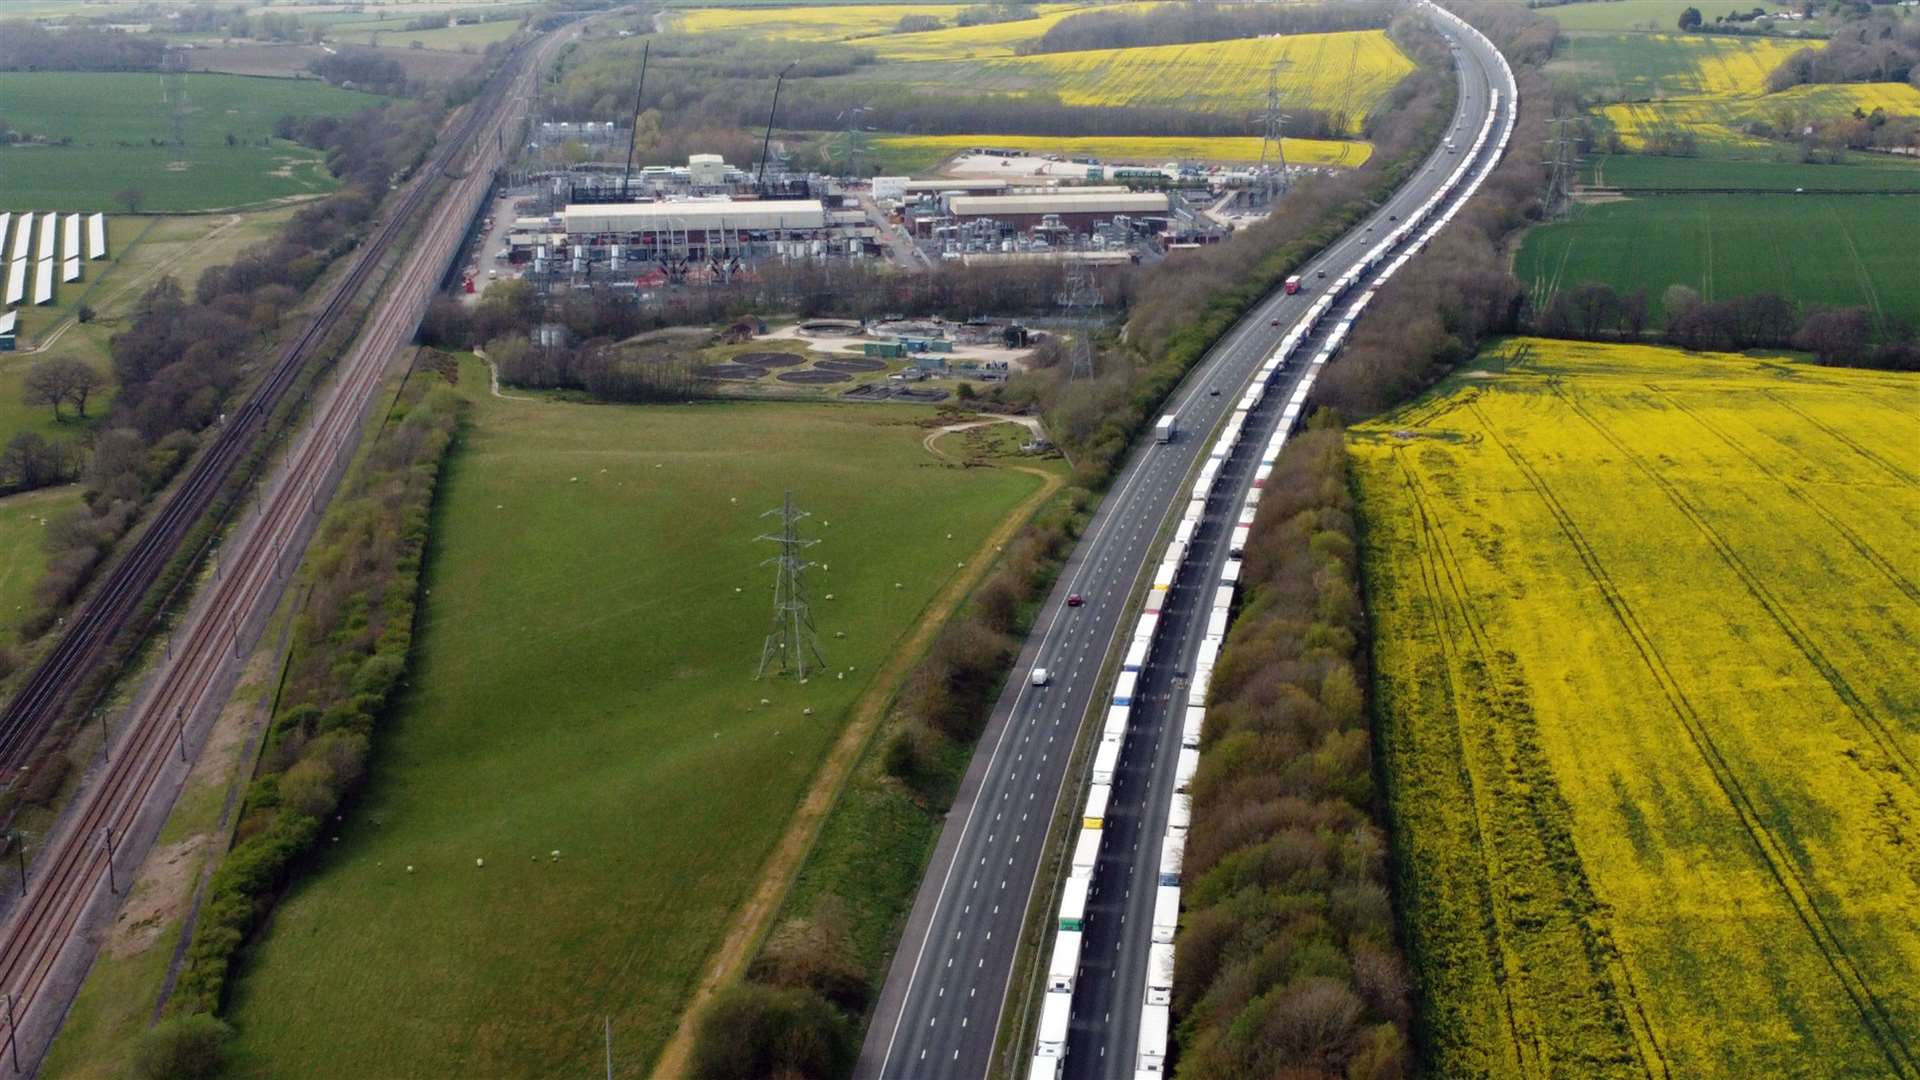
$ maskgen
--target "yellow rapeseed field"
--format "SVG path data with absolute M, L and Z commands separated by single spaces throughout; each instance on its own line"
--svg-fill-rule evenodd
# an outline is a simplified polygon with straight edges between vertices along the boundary
M 952 26 L 939 30 L 905 34 L 890 34 L 859 43 L 874 50 L 881 59 L 896 61 L 949 60 L 1014 56 L 1018 44 L 1041 37 L 1056 23 L 1068 17 L 1111 5 L 1078 6 L 1052 5 L 1053 10 L 1036 8 L 1043 13 L 1034 18 L 966 27 Z M 1133 14 L 1159 5 L 1130 3 L 1125 6 Z
M 757 36 L 806 41 L 843 41 L 887 35 L 897 38 L 911 38 L 918 35 L 891 35 L 902 18 L 909 15 L 931 16 L 951 25 L 955 17 L 973 4 L 854 4 L 790 7 L 740 8 L 705 8 L 676 13 L 672 18 L 672 29 L 689 33 L 726 33 L 751 32 Z M 1036 15 L 1056 17 L 1086 9 L 1085 5 L 1060 3 L 1034 5 Z M 1038 28 L 1022 34 L 1020 39 L 1039 36 L 1052 23 L 1052 18 L 1042 24 L 1039 19 L 1022 21 L 1027 25 L 1040 23 Z M 868 43 L 878 47 L 886 43 L 878 40 Z M 967 29 L 992 30 L 991 26 Z
M 1279 60 L 1289 61 L 1280 81 L 1286 107 L 1320 109 L 1344 118 L 1343 128 L 1357 133 L 1372 110 L 1415 65 L 1380 31 L 1374 30 L 1122 49 L 1057 53 L 984 60 L 968 65 L 967 84 L 978 89 L 1052 90 L 1068 105 L 1174 107 L 1228 112 L 1255 109 L 1265 104 L 1269 72 Z
M 1857 109 L 1869 113 L 1878 108 L 1891 115 L 1920 116 L 1920 89 L 1905 83 L 1801 85 L 1782 92 L 1751 97 L 1690 97 L 1643 103 L 1623 103 L 1604 106 L 1603 111 L 1629 149 L 1643 149 L 1648 136 L 1664 128 L 1684 128 L 1712 142 L 1740 145 L 1764 145 L 1764 141 L 1742 134 L 1743 126 L 1761 120 L 1778 132 L 1794 132 L 1817 120 L 1850 115 Z
M 877 146 L 905 150 L 939 150 L 951 155 L 972 147 L 985 146 L 1021 150 L 1040 154 L 1087 155 L 1114 162 L 1156 164 L 1183 159 L 1227 163 L 1255 162 L 1260 159 L 1261 139 L 1254 137 L 1193 137 L 1125 136 L 1065 137 L 1016 135 L 940 135 L 932 136 L 877 136 L 872 140 Z M 1290 164 L 1360 166 L 1369 158 L 1373 148 L 1367 142 L 1287 138 L 1283 145 Z
M 1514 340 L 1422 401 L 1350 432 L 1362 520 L 1385 770 L 1430 1069 L 1434 1076 L 1808 1077 L 1920 1076 L 1920 495 L 1920 377 L 1646 347 Z

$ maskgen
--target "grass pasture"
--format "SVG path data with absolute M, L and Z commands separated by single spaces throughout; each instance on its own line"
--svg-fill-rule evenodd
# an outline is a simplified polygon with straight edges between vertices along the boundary
M 1262 141 L 1254 137 L 1228 137 L 1106 136 L 1078 137 L 979 135 L 889 135 L 872 137 L 867 145 L 886 160 L 911 160 L 926 168 L 971 147 L 985 146 L 1064 155 L 1093 156 L 1107 162 L 1158 164 L 1179 159 L 1227 163 L 1259 161 Z M 1287 138 L 1284 145 L 1287 160 L 1293 164 L 1359 167 L 1371 155 L 1371 145 L 1365 142 Z
M 1695 0 L 1583 0 L 1551 7 L 1542 13 L 1558 22 L 1562 31 L 1651 32 L 1671 32 L 1677 30 L 1679 17 L 1689 7 L 1701 7 Z M 1746 4 L 1740 10 L 1747 11 L 1758 5 L 1771 12 L 1791 11 L 1796 6 L 1770 3 Z M 1701 8 L 1709 20 L 1717 12 L 1709 8 Z
M 1384 771 L 1429 1074 L 1439 1076 L 1911 1076 L 1920 1029 L 1920 892 L 1916 892 L 1920 681 L 1904 657 L 1920 637 L 1920 377 L 1642 347 L 1513 340 L 1418 402 L 1349 433 L 1363 529 Z
M 281 114 L 348 114 L 376 103 L 375 97 L 308 80 L 263 79 L 200 73 L 186 75 L 185 146 L 171 146 L 172 106 L 165 98 L 165 77 L 158 73 L 0 73 L 0 105 L 14 130 L 73 141 L 67 146 L 17 145 L 0 150 L 6 209 L 121 210 L 113 195 L 130 186 L 144 191 L 143 212 L 191 211 L 260 203 L 282 197 L 326 193 L 337 186 L 318 151 L 271 137 L 272 125 Z M 238 145 L 226 145 L 230 133 Z
M 361 44 L 408 49 L 416 40 L 426 50 L 483 52 L 488 45 L 506 40 L 519 31 L 520 24 L 518 20 L 501 19 L 428 30 L 381 30 L 363 31 L 358 27 L 340 29 L 337 33 L 340 40 L 348 44 Z
M 1863 153 L 1851 155 L 1843 165 L 1807 164 L 1785 161 L 1694 159 L 1632 154 L 1612 155 L 1600 153 L 1582 162 L 1582 183 L 1621 190 L 1760 192 L 1792 192 L 1799 188 L 1809 192 L 1920 192 L 1920 163 L 1889 155 Z
M 1806 44 L 1780 38 L 1665 34 L 1567 35 L 1547 69 L 1549 74 L 1586 92 L 1622 101 L 1704 96 L 1721 97 L 1764 95 L 1769 73 Z
M 369 784 L 320 862 L 286 898 L 238 982 L 230 1013 L 239 1032 L 228 1076 L 500 1076 L 599 1073 L 603 1016 L 611 1016 L 617 1076 L 641 1077 L 675 1025 L 692 985 L 866 683 L 931 597 L 1041 478 L 1012 470 L 945 467 L 923 448 L 925 409 L 778 404 L 619 407 L 491 398 L 484 369 L 469 361 L 460 374 L 477 407 L 440 492 L 411 688 L 378 739 Z M 809 512 L 814 613 L 833 672 L 802 685 L 751 679 L 770 612 L 766 511 L 789 489 Z
M 1571 221 L 1536 226 L 1524 235 L 1514 270 L 1539 301 L 1556 290 L 1598 280 L 1626 292 L 1645 286 L 1659 320 L 1661 292 L 1674 283 L 1693 287 L 1709 300 L 1770 291 L 1804 304 L 1867 307 L 1877 320 L 1898 319 L 1920 323 L 1920 277 L 1915 274 L 1914 252 L 1920 249 L 1920 196 L 1743 194 L 1651 196 L 1580 206 Z
M 977 91 L 1053 94 L 1069 106 L 1128 106 L 1236 113 L 1264 106 L 1269 70 L 1283 59 L 1292 64 L 1281 84 L 1283 103 L 1287 108 L 1315 108 L 1344 117 L 1347 130 L 1359 134 L 1366 118 L 1414 65 L 1380 30 L 1201 43 L 882 66 L 844 78 Z

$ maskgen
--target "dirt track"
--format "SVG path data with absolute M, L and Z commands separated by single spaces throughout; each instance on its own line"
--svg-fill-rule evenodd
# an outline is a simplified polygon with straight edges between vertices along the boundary
M 935 595 L 853 707 L 851 718 L 814 778 L 744 905 L 736 911 L 651 1075 L 656 1080 L 677 1080 L 688 1072 L 696 1018 L 717 991 L 740 977 L 779 909 L 826 816 L 885 713 L 895 689 L 938 632 L 992 566 L 999 550 L 1063 484 L 1059 475 L 1031 466 L 1005 466 L 1041 477 L 1042 487 L 1020 503 L 986 538 L 962 568 Z M 947 458 L 932 444 L 946 432 L 1011 420 L 1038 429 L 1038 422 L 1019 418 L 996 418 L 938 428 L 922 443 L 933 456 Z

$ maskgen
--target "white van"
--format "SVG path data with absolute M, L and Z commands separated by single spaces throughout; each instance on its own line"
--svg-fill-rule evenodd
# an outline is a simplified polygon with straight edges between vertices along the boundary
M 1045 667 L 1037 667 L 1033 669 L 1031 677 L 1031 685 L 1035 687 L 1043 687 L 1048 685 L 1050 681 L 1050 672 Z

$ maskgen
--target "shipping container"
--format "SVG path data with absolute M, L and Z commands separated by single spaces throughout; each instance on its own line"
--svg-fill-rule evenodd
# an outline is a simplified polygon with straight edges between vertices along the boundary
M 1096 783 L 1090 787 L 1086 805 L 1083 812 L 1083 826 L 1090 829 L 1099 829 L 1103 827 L 1111 792 L 1111 785 Z
M 1124 672 L 1119 675 L 1115 687 L 1111 703 L 1121 705 L 1131 705 L 1137 681 L 1137 674 L 1129 672 Z
M 1076 930 L 1062 930 L 1056 932 L 1056 939 L 1049 967 L 1047 990 L 1049 994 L 1072 994 L 1081 952 L 1082 933 Z
M 1151 642 L 1147 640 L 1136 639 L 1131 642 L 1123 659 L 1122 671 L 1136 673 L 1140 672 L 1146 663 Z
M 1175 791 L 1183 793 L 1188 792 L 1197 769 L 1200 754 L 1197 749 L 1183 747 L 1179 752 L 1175 776 Z
M 1112 784 L 1121 747 L 1117 744 L 1102 741 L 1097 749 L 1093 767 L 1092 782 L 1096 785 L 1107 785 Z
M 1184 835 L 1190 827 L 1191 813 L 1191 796 L 1186 793 L 1175 793 L 1170 806 L 1168 825 L 1168 833 Z
M 1169 1027 L 1169 1007 L 1165 1005 L 1145 1005 L 1142 1011 L 1138 1046 L 1136 1080 L 1146 1080 L 1164 1075 Z
M 1084 931 L 1085 914 L 1090 886 L 1090 880 L 1085 878 L 1070 878 L 1067 882 L 1061 899 L 1058 916 L 1058 929 L 1063 930 Z
M 1143 614 L 1136 624 L 1133 641 L 1151 640 L 1157 632 L 1158 625 L 1161 615 L 1156 612 L 1148 612 Z
M 1109 706 L 1102 734 L 1103 741 L 1116 744 L 1124 740 L 1129 719 L 1130 708 L 1126 706 Z
M 1087 830 L 1083 828 L 1078 834 L 1071 868 L 1070 877 L 1077 878 L 1090 878 L 1098 858 L 1103 830 Z
M 1150 946 L 1146 986 L 1145 1004 L 1165 1006 L 1170 1003 L 1174 969 L 1174 946 L 1169 943 L 1158 943 Z
M 1036 1045 L 1036 1055 L 1042 1057 L 1061 1058 L 1065 1056 L 1067 1036 L 1071 1011 L 1071 994 L 1047 994 L 1043 1005 Z
M 1159 884 L 1165 886 L 1177 886 L 1181 884 L 1181 871 L 1184 853 L 1185 838 L 1183 834 L 1167 834 L 1162 840 L 1158 879 Z
M 1158 886 L 1153 916 L 1151 942 L 1157 944 L 1171 943 L 1174 938 L 1178 920 L 1180 889 L 1176 886 Z

